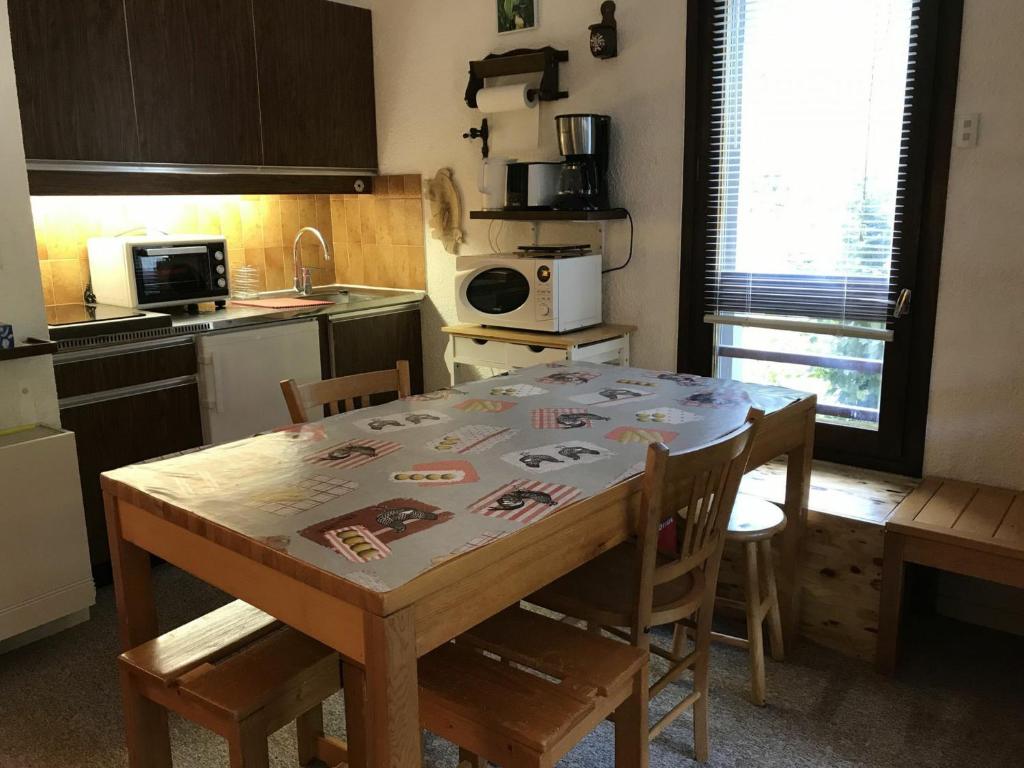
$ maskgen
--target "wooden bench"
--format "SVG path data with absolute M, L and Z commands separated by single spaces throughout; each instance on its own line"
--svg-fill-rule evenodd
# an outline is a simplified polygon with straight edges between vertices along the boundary
M 266 768 L 268 764 L 267 736 L 290 722 L 296 722 L 300 765 L 327 756 L 344 760 L 344 751 L 323 736 L 322 701 L 340 689 L 339 657 L 333 650 L 281 624 L 268 615 L 241 601 L 236 601 L 122 654 L 119 659 L 126 694 L 142 697 L 224 737 L 228 742 L 232 768 Z
M 880 631 L 876 665 L 880 672 L 891 674 L 895 671 L 899 653 L 899 638 L 906 563 L 918 564 L 1024 589 L 1024 493 L 993 487 L 933 477 L 929 477 L 899 505 L 886 525 L 884 537 L 884 564 Z

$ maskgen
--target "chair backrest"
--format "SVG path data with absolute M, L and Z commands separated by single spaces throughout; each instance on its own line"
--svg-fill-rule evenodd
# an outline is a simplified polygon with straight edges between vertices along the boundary
M 752 408 L 748 413 L 746 423 L 734 431 L 704 446 L 682 452 L 672 453 L 662 444 L 649 445 L 643 487 L 643 502 L 638 521 L 637 545 L 640 549 L 638 586 L 640 591 L 635 626 L 631 628 L 634 638 L 641 638 L 652 616 L 654 587 L 679 578 L 696 569 L 705 569 L 709 589 L 713 590 L 730 515 L 763 412 Z M 677 549 L 675 557 L 659 564 L 658 542 L 661 524 L 673 517 L 677 526 Z
M 395 369 L 359 374 L 300 385 L 292 379 L 280 382 L 293 424 L 308 423 L 307 411 L 312 408 L 327 406 L 330 415 L 337 415 L 343 403 L 345 412 L 353 411 L 358 407 L 369 407 L 371 395 L 396 392 L 401 399 L 411 395 L 409 361 L 398 360 Z

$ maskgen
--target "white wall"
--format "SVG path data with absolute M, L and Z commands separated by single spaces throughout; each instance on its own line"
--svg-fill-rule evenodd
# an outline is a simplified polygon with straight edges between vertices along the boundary
M 37 259 L 11 50 L 7 0 L 0 0 L 0 321 L 14 325 L 16 339 L 22 340 L 27 337 L 47 338 L 47 333 L 39 268 Z M 52 362 L 51 357 L 38 357 L 0 364 L 0 429 L 36 422 L 59 425 Z
M 541 0 L 539 29 L 505 36 L 497 36 L 494 0 L 445 0 L 441 2 L 403 2 L 375 0 L 373 7 L 377 101 L 381 167 L 387 173 L 418 172 L 431 177 L 440 167 L 453 167 L 467 210 L 481 207 L 475 184 L 479 166 L 479 142 L 464 141 L 460 135 L 482 118 L 464 104 L 469 60 L 514 48 L 550 45 L 569 50 L 570 62 L 561 66 L 563 87 L 571 93 L 568 99 L 542 105 L 543 148 L 539 154 L 558 160 L 553 116 L 569 112 L 609 113 L 613 123 L 613 202 L 631 208 L 637 225 L 635 256 L 630 268 L 605 277 L 606 321 L 641 325 L 632 354 L 636 365 L 673 369 L 676 353 L 682 165 L 685 9 L 683 0 L 619 0 L 620 58 L 602 62 L 590 56 L 588 25 L 601 20 L 596 0 Z M 428 290 L 434 308 L 425 312 L 425 352 L 429 387 L 447 383 L 442 357 L 444 342 L 439 326 L 456 321 L 453 286 L 454 258 L 428 236 Z M 611 224 L 608 263 L 616 264 L 626 257 L 629 225 Z M 487 223 L 467 221 L 468 238 L 461 253 L 488 252 Z M 582 238 L 584 242 L 599 242 L 594 228 L 583 226 L 565 232 L 552 229 L 541 234 L 548 241 Z M 500 242 L 505 250 L 528 241 L 528 230 L 521 225 L 507 225 Z
M 990 0 L 966 3 L 957 111 L 982 113 L 980 144 L 976 149 L 953 149 L 935 344 L 925 468 L 930 473 L 1018 488 L 1024 487 L 1024 190 L 1024 142 L 1020 136 L 1024 119 L 1024 47 L 1020 46 L 1024 23 L 1024 4 L 1016 0 Z
M 621 56 L 607 63 L 592 59 L 587 49 L 587 25 L 596 21 L 598 3 L 588 0 L 541 0 L 538 30 L 509 36 L 496 35 L 493 2 L 450 0 L 440 3 L 373 1 L 380 157 L 385 172 L 432 172 L 451 165 L 470 209 L 476 206 L 477 145 L 462 141 L 459 134 L 480 119 L 463 104 L 467 61 L 488 52 L 550 44 L 570 50 L 572 60 L 562 68 L 571 99 L 544 106 L 543 124 L 562 111 L 601 111 L 612 115 L 616 136 L 613 158 L 617 202 L 632 209 L 637 222 L 636 258 L 629 269 L 606 278 L 606 320 L 641 325 L 633 356 L 639 366 L 675 367 L 680 234 L 685 15 L 683 0 L 622 0 L 619 4 Z M 1019 487 L 1024 485 L 1024 272 L 1020 259 L 1024 246 L 1024 143 L 1018 138 L 1024 117 L 1024 52 L 1018 37 L 1024 26 L 1024 5 L 1016 0 L 967 2 L 958 111 L 983 113 L 981 144 L 977 149 L 953 151 L 926 455 L 926 472 Z M 424 316 L 428 384 L 443 384 L 441 323 L 455 321 L 451 259 L 436 242 L 428 240 L 428 286 L 435 313 Z M 469 237 L 463 253 L 487 251 L 487 223 L 467 223 Z M 611 262 L 624 256 L 626 225 L 612 225 Z M 526 230 L 507 227 L 501 245 L 509 248 L 526 239 Z M 544 150 L 556 156 L 552 134 Z

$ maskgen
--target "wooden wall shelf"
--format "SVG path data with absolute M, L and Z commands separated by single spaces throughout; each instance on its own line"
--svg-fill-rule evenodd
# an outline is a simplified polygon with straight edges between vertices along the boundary
M 600 221 L 621 220 L 627 218 L 627 211 L 623 208 L 592 211 L 528 210 L 483 210 L 470 212 L 470 219 L 481 220 L 494 220 L 536 222 L 593 222 Z

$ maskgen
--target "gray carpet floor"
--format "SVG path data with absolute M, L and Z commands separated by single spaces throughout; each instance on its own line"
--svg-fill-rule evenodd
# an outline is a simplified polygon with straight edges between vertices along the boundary
M 715 647 L 712 668 L 712 768 L 754 766 L 766 768 L 932 766 L 1024 766 L 1024 639 L 941 620 L 930 620 L 907 638 L 915 652 L 896 681 L 880 677 L 867 665 L 803 642 L 783 665 L 768 661 L 769 705 L 758 709 L 748 702 L 746 653 L 729 647 Z M 116 768 L 125 765 L 119 691 L 115 673 L 116 629 L 112 591 L 102 588 L 90 622 L 0 657 L 0 768 Z M 162 625 L 171 628 L 224 603 L 226 596 L 167 565 L 155 570 Z M 175 718 L 172 735 L 176 768 L 210 768 L 227 765 L 226 749 L 219 738 Z M 692 766 L 690 718 L 685 715 L 651 745 L 652 768 Z M 605 723 L 560 764 L 574 768 L 612 766 L 612 729 Z M 293 733 L 288 727 L 272 737 L 272 766 L 296 766 Z M 457 764 L 453 746 L 427 734 L 425 765 L 437 768 Z M 334 697 L 327 705 L 327 730 L 341 735 L 344 729 L 340 697 Z M 652 705 L 652 717 L 666 710 L 684 689 L 674 686 Z

